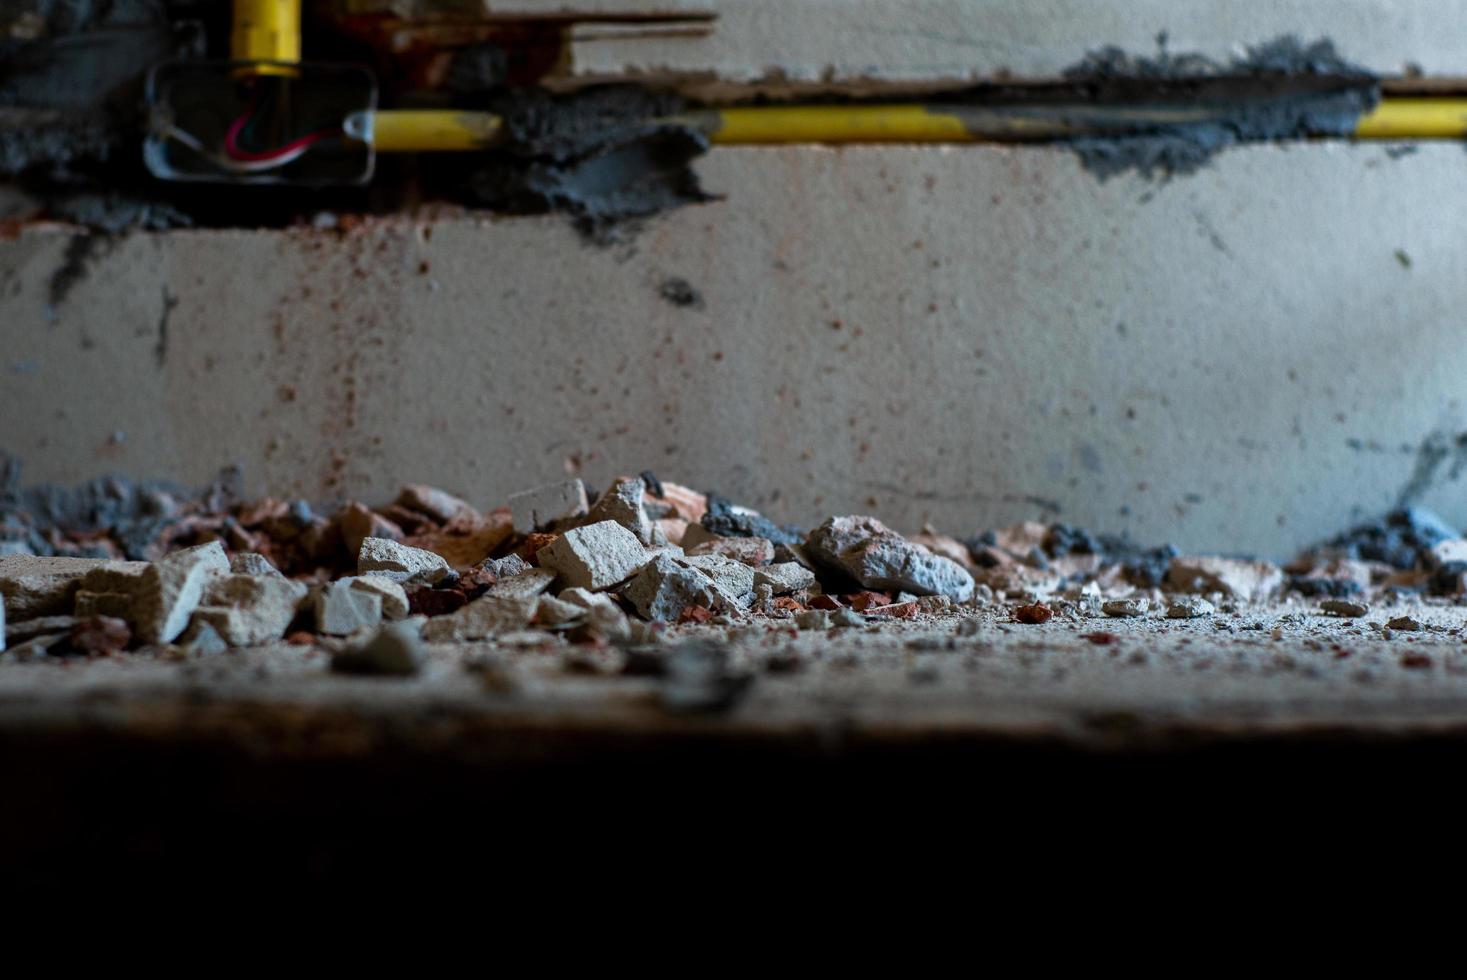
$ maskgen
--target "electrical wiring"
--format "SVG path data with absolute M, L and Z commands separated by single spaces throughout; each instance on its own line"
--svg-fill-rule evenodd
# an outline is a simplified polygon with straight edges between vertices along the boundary
M 274 166 L 282 166 L 302 156 L 310 146 L 322 139 L 336 134 L 340 131 L 334 128 L 320 130 L 295 139 L 279 147 L 264 151 L 250 151 L 242 149 L 239 144 L 239 137 L 243 129 L 253 121 L 258 109 L 252 108 L 232 122 L 224 136 L 224 153 L 232 161 L 239 164 L 268 164 Z

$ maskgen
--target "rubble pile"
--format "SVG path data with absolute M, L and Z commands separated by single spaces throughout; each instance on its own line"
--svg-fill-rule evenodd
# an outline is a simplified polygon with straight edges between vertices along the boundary
M 242 501 L 229 474 L 198 494 L 166 486 L 99 481 L 73 491 L 5 489 L 0 498 L 0 627 L 10 660 L 71 654 L 102 656 L 141 648 L 184 657 L 281 642 L 327 650 L 333 669 L 346 673 L 411 674 L 423 663 L 425 644 L 469 643 L 522 634 L 591 651 L 641 647 L 704 626 L 759 625 L 808 631 L 961 615 L 964 608 L 1006 609 L 1012 623 L 1037 626 L 1055 617 L 1202 619 L 1227 610 L 1290 598 L 1315 604 L 1324 616 L 1364 617 L 1372 599 L 1406 594 L 1459 596 L 1467 585 L 1467 541 L 1429 513 L 1406 510 L 1328 541 L 1284 567 L 1260 560 L 1179 554 L 1173 547 L 1145 548 L 1062 524 L 1025 523 L 960 540 L 929 528 L 906 537 L 869 515 L 834 516 L 809 531 L 776 524 L 746 507 L 644 474 L 619 478 L 599 494 L 577 478 L 527 490 L 487 513 L 440 489 L 410 484 L 385 508 L 350 502 L 330 510 L 274 499 Z M 690 677 L 706 667 L 690 659 Z

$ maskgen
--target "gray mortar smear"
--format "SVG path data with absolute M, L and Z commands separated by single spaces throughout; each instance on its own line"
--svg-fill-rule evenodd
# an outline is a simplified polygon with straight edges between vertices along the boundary
M 149 546 L 166 527 L 181 520 L 190 510 L 217 511 L 242 499 L 243 479 L 240 466 L 225 467 L 210 485 L 200 488 L 189 488 L 168 480 L 134 481 L 122 476 L 104 476 L 70 488 L 50 483 L 25 486 L 21 482 L 21 465 L 18 458 L 0 449 L 0 543 L 18 540 L 39 556 L 57 554 L 46 534 L 53 529 L 73 531 L 109 531 L 130 559 L 145 559 Z M 71 553 L 78 557 L 110 557 L 105 548 L 95 554 Z
M 1341 58 L 1328 38 L 1306 44 L 1291 34 L 1248 49 L 1245 55 L 1222 64 L 1199 54 L 1170 54 L 1164 34 L 1158 38 L 1158 53 L 1152 57 L 1133 55 L 1113 46 L 1095 51 L 1063 73 L 1070 83 L 1080 85 L 1095 103 L 1124 103 L 1208 105 L 1218 108 L 1217 116 L 1204 122 L 1160 124 L 1112 137 L 1089 136 L 1059 141 L 1074 150 L 1087 170 L 1103 179 L 1126 172 L 1165 177 L 1196 172 L 1222 150 L 1239 143 L 1353 135 L 1360 117 L 1379 103 L 1380 89 L 1376 75 Z
M 637 220 L 671 208 L 715 199 L 702 189 L 690 163 L 709 148 L 706 136 L 692 127 L 664 121 L 686 108 L 679 96 L 617 84 L 560 96 L 537 90 L 506 92 L 491 100 L 487 108 L 504 117 L 506 141 L 468 181 L 472 202 L 508 213 L 566 212 L 586 237 L 600 244 L 615 241 Z

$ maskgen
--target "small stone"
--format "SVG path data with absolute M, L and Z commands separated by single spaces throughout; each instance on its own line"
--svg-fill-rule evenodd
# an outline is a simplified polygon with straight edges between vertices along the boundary
M 831 625 L 831 615 L 828 611 L 819 609 L 809 609 L 796 614 L 794 618 L 796 627 L 803 631 L 821 631 L 828 630 Z
M 859 627 L 867 624 L 866 617 L 850 609 L 843 608 L 832 613 L 830 620 L 832 627 Z
M 153 563 L 144 571 L 134 598 L 130 620 L 139 638 L 146 643 L 170 643 L 182 633 L 204 597 L 205 590 L 215 579 L 229 574 L 229 563 L 220 541 L 213 542 L 175 552 Z
M 586 617 L 588 609 L 549 595 L 539 595 L 533 623 L 540 628 L 552 630 L 563 629 L 579 623 Z
M 263 576 L 268 575 L 281 576 L 281 572 L 263 555 L 253 552 L 240 552 L 231 556 L 229 562 L 232 574 L 241 574 L 255 576 Z
M 401 620 L 410 614 L 410 603 L 405 590 L 399 583 L 385 577 L 374 575 L 348 577 L 338 581 L 350 583 L 351 588 L 375 595 L 380 599 L 382 618 L 389 620 Z
M 747 609 L 753 601 L 755 570 L 742 562 L 718 554 L 708 554 L 675 559 L 681 565 L 698 570 L 711 579 L 730 604 Z
M 547 547 L 537 552 L 535 557 L 540 566 L 558 572 L 564 585 L 585 588 L 595 591 L 605 589 L 624 581 L 649 561 L 644 548 L 630 531 L 613 521 L 603 521 L 568 530 Z
M 106 656 L 124 651 L 131 640 L 131 631 L 125 620 L 114 617 L 94 616 L 78 622 L 69 635 L 71 646 L 78 651 L 95 656 Z
M 439 489 L 423 484 L 413 484 L 402 488 L 395 501 L 395 505 L 427 515 L 440 524 L 446 524 L 458 519 L 477 520 L 480 516 L 476 508 L 459 498 Z
M 508 578 L 529 570 L 534 566 L 518 555 L 513 554 L 497 559 L 486 559 L 479 563 L 479 568 L 487 572 L 497 580 Z
M 195 619 L 184 637 L 183 648 L 190 656 L 206 656 L 227 653 L 228 645 L 213 626 L 205 622 Z
M 682 566 L 672 559 L 664 556 L 657 558 L 643 567 L 623 590 L 624 598 L 631 603 L 645 619 L 676 623 L 687 609 L 696 606 L 711 608 L 726 600 L 712 579 L 698 570 Z
M 554 570 L 546 568 L 533 568 L 527 566 L 525 570 L 517 574 L 501 579 L 487 590 L 486 594 L 495 596 L 530 598 L 543 594 L 557 578 L 557 574 Z
M 633 533 L 642 545 L 652 545 L 654 541 L 654 525 L 647 513 L 643 502 L 646 486 L 641 477 L 617 479 L 601 496 L 587 514 L 586 522 L 614 521 Z
M 331 658 L 331 671 L 338 673 L 366 676 L 413 676 L 421 671 L 426 658 L 420 634 L 421 622 L 413 618 L 383 626 L 373 638 L 359 648 L 338 653 Z
M 380 625 L 382 616 L 382 600 L 380 595 L 365 590 L 354 588 L 352 582 L 344 580 L 330 583 L 319 588 L 312 594 L 312 605 L 317 632 L 326 635 L 346 636 L 362 630 L 375 628 Z
M 1424 624 L 1417 620 L 1409 616 L 1403 616 L 1392 619 L 1386 623 L 1386 627 L 1391 630 L 1408 631 L 1417 631 L 1424 628 Z
M 1041 624 L 1050 620 L 1054 614 L 1050 607 L 1038 602 L 1016 607 L 1013 611 L 1013 619 L 1017 622 L 1027 624 Z
M 0 653 L 6 649 L 6 634 L 5 611 L 5 605 L 3 599 L 0 599 Z
M 1203 617 L 1213 614 L 1216 610 L 1214 605 L 1208 600 L 1195 596 L 1181 596 L 1173 599 L 1167 609 L 1166 618 L 1177 619 L 1187 619 Z
M 580 479 L 545 485 L 512 495 L 509 500 L 514 529 L 518 533 L 525 534 L 545 528 L 552 527 L 563 521 L 574 519 L 586 515 L 588 507 L 585 485 Z
M 121 562 L 103 559 L 60 557 L 41 557 L 30 555 L 0 556 L 0 597 L 12 622 L 35 617 L 71 613 L 74 597 L 88 574 L 99 569 L 112 569 L 138 575 L 148 566 L 144 562 Z
M 418 584 L 434 585 L 453 573 L 445 559 L 435 553 L 405 545 L 383 538 L 368 537 L 363 541 L 358 554 L 358 575 L 375 575 L 393 580 L 404 586 Z
M 194 625 L 206 624 L 212 628 L 229 644 L 235 646 L 251 646 L 279 641 L 292 621 L 307 592 L 305 585 L 277 575 L 228 575 L 211 583 L 200 605 L 193 614 Z
M 1321 602 L 1321 608 L 1324 613 L 1347 618 L 1355 618 L 1364 616 L 1370 611 L 1367 603 L 1338 599 L 1330 599 Z
M 775 547 L 768 539 L 760 537 L 725 537 L 711 536 L 691 547 L 684 545 L 687 555 L 718 555 L 755 567 L 767 565 L 774 559 Z
M 524 629 L 534 617 L 538 604 L 537 597 L 500 597 L 486 595 L 472 601 L 450 614 L 431 619 L 423 629 L 424 640 L 436 643 L 459 642 L 481 640 L 494 635 Z
M 913 544 L 871 516 L 833 517 L 811 532 L 805 544 L 812 557 L 853 577 L 864 587 L 886 591 L 906 591 L 919 595 L 943 594 L 956 601 L 965 601 L 973 595 L 974 579 L 962 565 Z
M 754 586 L 768 585 L 776 596 L 812 587 L 816 581 L 815 575 L 807 568 L 796 562 L 784 562 L 765 566 L 756 570 L 753 579 Z
M 1105 616 L 1116 618 L 1124 618 L 1144 616 L 1150 608 L 1150 601 L 1143 597 L 1127 597 L 1105 601 L 1101 608 Z
M 1274 594 L 1283 584 L 1283 571 L 1271 562 L 1204 556 L 1183 556 L 1172 559 L 1166 575 L 1166 584 L 1173 590 L 1197 593 L 1221 592 L 1225 597 L 1250 601 L 1262 601 Z

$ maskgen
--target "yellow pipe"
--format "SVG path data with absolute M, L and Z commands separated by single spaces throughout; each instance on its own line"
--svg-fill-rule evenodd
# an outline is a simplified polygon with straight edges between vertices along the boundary
M 1355 134 L 1359 139 L 1386 139 L 1401 140 L 1424 139 L 1456 139 L 1467 138 L 1467 98 L 1390 98 L 1382 101 L 1378 106 L 1359 121 Z
M 985 107 L 960 105 L 889 104 L 740 107 L 692 112 L 668 121 L 695 126 L 706 133 L 711 143 L 729 145 L 797 143 L 938 143 L 1039 141 L 1094 134 L 1122 134 L 1152 125 L 1183 124 L 1216 118 L 1221 109 L 1211 106 L 1161 108 L 1114 106 Z M 421 152 L 478 150 L 493 144 L 501 134 L 502 120 L 493 114 L 458 110 L 383 110 L 355 114 L 348 120 L 347 133 L 383 152 Z M 1467 98 L 1397 98 L 1385 100 L 1358 122 L 1356 139 L 1467 139 Z
M 846 106 L 834 105 L 731 108 L 694 116 L 709 121 L 709 141 L 721 144 L 769 144 L 803 142 L 820 143 L 871 142 L 967 142 L 975 138 L 958 116 L 922 105 L 898 105 Z
M 247 74 L 293 76 L 296 72 L 287 65 L 299 63 L 301 56 L 301 0 L 234 0 L 231 39 L 231 58 L 236 61 L 262 63 L 240 70 Z
M 349 136 L 370 144 L 378 152 L 429 152 L 478 150 L 493 145 L 502 130 L 502 118 L 491 113 L 459 110 L 378 110 L 371 112 L 354 113 L 347 119 L 345 130 Z

